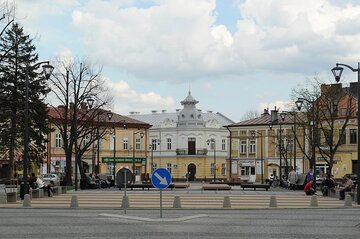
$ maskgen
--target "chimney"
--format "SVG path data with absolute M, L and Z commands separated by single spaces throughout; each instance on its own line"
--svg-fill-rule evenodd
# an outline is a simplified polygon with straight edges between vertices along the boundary
M 208 110 L 207 113 L 212 113 L 214 111 Z
M 264 109 L 264 111 L 262 115 L 260 116 L 264 116 L 269 115 L 269 109 L 267 108 L 268 109 Z
M 271 122 L 277 122 L 278 118 L 277 114 L 278 112 L 278 110 L 276 110 L 276 105 L 274 110 L 271 110 Z
M 179 112 L 180 110 L 181 109 L 176 109 L 176 112 Z
M 152 112 L 151 110 L 152 114 L 156 114 L 157 112 L 157 110 L 152 110 Z
M 350 92 L 353 96 L 357 96 L 357 84 L 359 83 L 355 82 L 350 82 Z
M 163 110 L 160 112 L 165 113 L 166 113 L 166 110 Z

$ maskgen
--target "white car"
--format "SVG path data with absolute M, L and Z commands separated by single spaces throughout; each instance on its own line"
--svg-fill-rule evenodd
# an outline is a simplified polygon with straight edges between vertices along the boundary
M 49 184 L 51 180 L 52 181 L 53 181 L 55 186 L 61 185 L 60 184 L 60 179 L 57 174 L 45 174 L 44 173 L 43 178 L 44 183 Z

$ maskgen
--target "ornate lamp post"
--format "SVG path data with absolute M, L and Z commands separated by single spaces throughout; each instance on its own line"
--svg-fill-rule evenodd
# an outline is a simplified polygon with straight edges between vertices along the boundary
M 135 145 L 136 147 L 135 142 L 136 144 L 135 140 L 136 134 L 140 134 L 141 140 L 144 136 L 144 132 L 142 131 L 136 131 L 134 132 L 133 133 L 133 158 L 132 163 L 133 179 L 133 183 L 135 183 L 135 178 L 136 174 L 135 169 L 136 171 L 135 160 Z
M 26 96 L 25 105 L 25 113 L 24 130 L 25 128 L 24 135 L 24 155 L 23 162 L 24 170 L 23 168 L 24 188 L 24 194 L 28 194 L 29 193 L 28 182 L 28 178 L 29 156 L 29 74 L 30 70 L 35 68 L 43 64 L 42 68 L 46 79 L 49 79 L 50 75 L 51 75 L 54 68 L 53 66 L 49 64 L 49 61 L 45 61 L 37 63 L 36 64 L 32 66 L 28 65 L 26 67 L 26 93 L 25 98 Z
M 263 158 L 263 136 L 261 132 L 255 131 L 250 132 L 252 133 L 252 137 L 255 138 L 257 133 L 259 136 L 260 134 L 261 153 L 261 179 L 262 185 L 264 182 L 263 175 L 264 171 L 263 164 L 264 159 Z
M 360 62 L 358 62 L 358 68 L 354 68 L 348 65 L 339 63 L 336 63 L 336 67 L 333 68 L 332 71 L 335 78 L 336 82 L 339 82 L 344 68 L 342 67 L 345 67 L 349 69 L 353 72 L 357 72 L 358 79 L 357 86 L 357 122 L 358 126 L 357 133 L 357 167 L 356 171 L 357 175 L 357 204 L 360 205 L 360 154 Z
M 315 147 L 315 140 L 316 134 L 315 129 L 316 131 L 315 122 L 315 111 L 314 105 L 315 101 L 311 101 L 303 98 L 298 98 L 298 99 L 295 103 L 297 107 L 298 110 L 300 111 L 302 107 L 304 101 L 309 102 L 307 103 L 311 104 L 312 110 L 312 120 L 311 125 L 312 131 L 311 144 L 312 154 L 311 158 L 312 168 L 314 172 L 314 188 L 316 191 L 316 157 L 315 152 L 316 154 Z
M 215 183 L 216 179 L 216 142 L 214 138 L 211 139 L 208 139 L 207 142 L 208 145 L 212 144 L 214 151 L 214 179 L 213 179 Z
M 116 133 L 115 124 L 114 122 L 113 129 L 113 173 L 114 187 L 116 183 Z M 109 112 L 107 112 L 108 117 L 109 121 L 111 121 L 113 114 L 110 110 Z

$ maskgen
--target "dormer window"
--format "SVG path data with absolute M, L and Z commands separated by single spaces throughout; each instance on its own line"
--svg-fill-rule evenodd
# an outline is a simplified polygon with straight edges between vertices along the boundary
M 201 118 L 201 114 L 199 114 L 198 116 L 199 120 Z
M 185 116 L 186 115 L 182 114 L 182 118 L 185 118 Z
M 194 118 L 194 116 L 195 115 L 191 114 L 191 118 Z

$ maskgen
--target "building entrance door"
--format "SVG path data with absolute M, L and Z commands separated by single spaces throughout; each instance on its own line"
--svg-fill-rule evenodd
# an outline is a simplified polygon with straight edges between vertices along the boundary
M 188 181 L 192 181 L 191 182 L 195 181 L 196 169 L 196 165 L 192 163 L 188 165 L 188 174 L 187 172 L 188 177 Z
M 196 143 L 196 138 L 188 138 L 188 155 L 195 155 Z

